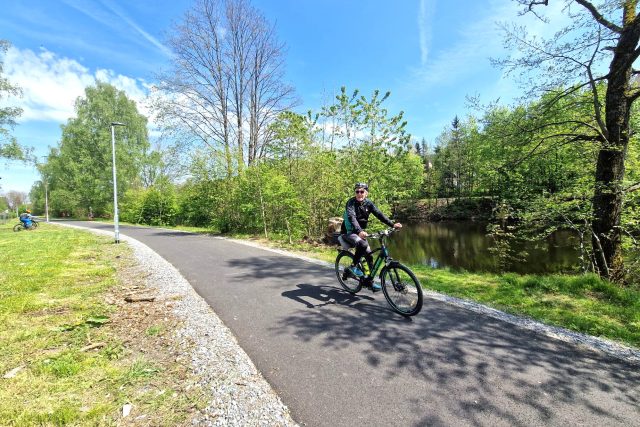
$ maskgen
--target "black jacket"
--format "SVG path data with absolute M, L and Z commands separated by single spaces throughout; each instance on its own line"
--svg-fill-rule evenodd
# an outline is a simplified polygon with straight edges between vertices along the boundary
M 390 226 L 395 224 L 379 210 L 375 204 L 368 199 L 365 199 L 360 203 L 353 197 L 347 201 L 345 212 L 343 216 L 344 220 L 341 227 L 341 233 L 344 234 L 359 233 L 367 228 L 369 215 L 372 213 L 382 222 Z

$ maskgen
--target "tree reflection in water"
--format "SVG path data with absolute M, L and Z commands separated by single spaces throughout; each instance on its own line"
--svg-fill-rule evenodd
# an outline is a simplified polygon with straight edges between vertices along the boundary
M 422 264 L 437 268 L 463 269 L 470 272 L 497 271 L 496 256 L 489 251 L 492 241 L 487 235 L 485 223 L 471 222 L 435 222 L 420 224 L 404 224 L 402 232 L 393 235 L 389 242 L 389 247 L 393 257 L 407 264 Z M 528 253 L 524 261 L 513 262 L 508 265 L 507 270 L 523 274 L 529 273 L 538 274 L 576 271 L 579 264 L 579 255 L 576 238 L 568 231 L 558 231 L 542 242 L 519 241 L 511 244 L 515 254 L 524 251 Z

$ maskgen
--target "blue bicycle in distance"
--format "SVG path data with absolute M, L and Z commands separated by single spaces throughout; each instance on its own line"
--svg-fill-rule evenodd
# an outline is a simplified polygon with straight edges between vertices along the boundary
M 376 233 L 369 234 L 368 239 L 380 239 L 380 247 L 372 251 L 372 255 L 377 254 L 371 271 L 364 277 L 356 277 L 348 269 L 354 262 L 354 254 L 350 245 L 342 239 L 342 236 L 338 237 L 338 241 L 341 246 L 335 262 L 335 271 L 339 282 L 346 291 L 352 294 L 356 294 L 364 287 L 370 287 L 378 274 L 384 296 L 393 310 L 404 316 L 412 316 L 419 313 L 423 304 L 423 294 L 421 286 L 414 273 L 407 267 L 392 258 L 385 244 L 385 239 L 398 230 L 392 228 Z M 363 267 L 367 262 L 361 258 L 356 264 L 361 271 L 367 271 Z

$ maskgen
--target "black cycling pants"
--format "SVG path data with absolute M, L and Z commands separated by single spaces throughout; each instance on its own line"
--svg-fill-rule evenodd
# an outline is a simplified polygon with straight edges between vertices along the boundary
M 356 264 L 363 256 L 367 262 L 370 269 L 372 268 L 373 261 L 373 257 L 371 254 L 371 249 L 366 239 L 361 239 L 357 234 L 353 233 L 343 235 L 343 239 L 348 243 L 356 248 L 355 253 L 355 258 Z

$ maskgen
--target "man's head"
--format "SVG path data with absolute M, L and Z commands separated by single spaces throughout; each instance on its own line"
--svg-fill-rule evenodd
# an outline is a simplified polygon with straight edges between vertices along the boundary
M 356 200 L 359 202 L 363 201 L 367 196 L 368 194 L 368 185 L 365 183 L 360 182 L 355 184 L 354 188 Z
M 31 211 L 30 209 L 26 209 L 26 213 L 29 213 L 30 215 Z

